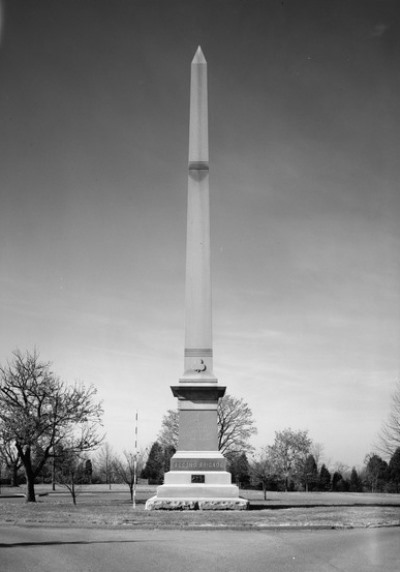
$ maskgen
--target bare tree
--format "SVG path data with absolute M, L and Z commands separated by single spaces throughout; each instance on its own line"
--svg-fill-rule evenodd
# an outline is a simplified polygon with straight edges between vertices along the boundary
M 137 475 L 140 475 L 144 467 L 143 456 L 142 452 L 137 454 L 123 450 L 124 459 L 118 458 L 118 457 L 114 459 L 114 471 L 118 480 L 128 485 L 129 488 L 131 501 L 133 500 L 133 489 Z
M 217 412 L 218 414 L 218 449 L 224 454 L 238 454 L 244 452 L 251 452 L 253 449 L 249 442 L 251 436 L 257 433 L 251 409 L 245 401 L 226 394 L 224 397 L 219 400 Z M 179 414 L 177 410 L 168 410 L 163 418 L 161 430 L 158 437 L 158 441 L 163 447 L 172 446 L 176 449 L 178 448 Z
M 0 457 L 0 495 L 1 493 L 2 482 L 3 476 L 3 472 L 5 465 L 4 461 L 2 457 Z
M 103 480 L 107 483 L 110 491 L 112 487 L 114 469 L 114 464 L 115 456 L 112 448 L 108 442 L 105 442 L 101 448 L 98 452 L 96 461 L 98 466 L 98 472 Z
M 101 405 L 95 402 L 96 389 L 91 385 L 88 389 L 83 385 L 68 386 L 53 374 L 48 363 L 41 362 L 36 351 L 23 354 L 17 350 L 13 355 L 13 360 L 5 366 L 0 366 L 0 422 L 15 445 L 24 468 L 27 482 L 26 502 L 35 502 L 34 481 L 49 458 L 53 457 L 58 446 L 67 443 L 71 451 L 89 451 L 98 446 L 102 440 L 97 431 L 103 412 Z
M 66 488 L 70 493 L 74 505 L 77 505 L 76 500 L 79 488 L 77 485 L 79 478 L 83 476 L 82 461 L 79 451 L 75 451 L 72 443 L 65 442 L 57 448 L 57 455 L 54 466 L 55 471 L 55 481 L 60 485 Z
M 390 459 L 396 450 L 400 445 L 400 381 L 398 381 L 394 392 L 392 396 L 391 410 L 387 419 L 384 423 L 378 437 L 378 443 L 376 447 L 379 452 L 389 459 Z
M 345 479 L 349 479 L 350 477 L 351 472 L 351 468 L 346 464 L 340 461 L 336 461 L 333 465 L 332 470 L 341 474 Z
M 249 452 L 253 451 L 253 447 L 249 443 L 250 437 L 258 432 L 254 425 L 254 421 L 252 411 L 246 402 L 241 398 L 239 399 L 227 394 L 219 401 L 217 413 L 218 413 L 218 449 L 224 454 L 237 454 L 245 451 Z
M 179 414 L 178 410 L 169 409 L 163 417 L 162 422 L 161 430 L 158 436 L 157 440 L 163 448 L 172 447 L 177 451 L 178 445 L 179 423 Z
M 22 466 L 22 462 L 20 458 L 17 450 L 14 443 L 11 438 L 3 423 L 0 420 L 0 461 L 2 461 L 7 469 L 8 474 L 10 475 L 11 485 L 15 487 L 18 486 L 18 473 Z
M 317 465 L 318 470 L 320 467 L 321 462 L 324 457 L 324 446 L 322 443 L 318 442 L 313 442 L 311 445 L 310 449 L 310 453 L 314 458 Z
M 288 490 L 290 479 L 297 478 L 303 471 L 306 461 L 311 449 L 312 441 L 308 436 L 308 430 L 301 430 L 295 431 L 289 428 L 275 433 L 275 440 L 273 445 L 267 448 L 267 452 L 274 465 L 276 473 L 284 482 L 285 490 Z
M 267 500 L 267 488 L 269 484 L 273 479 L 275 475 L 275 468 L 272 460 L 265 451 L 259 459 L 255 460 L 250 463 L 250 469 L 251 479 L 254 485 L 262 484 L 263 496 L 264 500 Z

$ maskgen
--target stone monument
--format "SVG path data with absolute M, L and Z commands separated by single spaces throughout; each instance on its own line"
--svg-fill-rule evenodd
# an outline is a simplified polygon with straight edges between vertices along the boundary
M 191 68 L 188 186 L 185 321 L 185 344 L 184 373 L 178 384 L 171 387 L 174 396 L 178 398 L 179 418 L 179 430 L 178 449 L 171 461 L 170 471 L 165 474 L 164 484 L 158 487 L 156 495 L 147 501 L 145 509 L 198 509 L 207 510 L 234 509 L 247 509 L 248 501 L 239 497 L 239 488 L 231 483 L 231 474 L 226 471 L 226 459 L 218 450 L 217 413 L 218 400 L 224 395 L 226 388 L 220 385 L 213 372 L 210 246 L 209 170 L 208 131 L 207 63 L 199 46 L 193 59 Z

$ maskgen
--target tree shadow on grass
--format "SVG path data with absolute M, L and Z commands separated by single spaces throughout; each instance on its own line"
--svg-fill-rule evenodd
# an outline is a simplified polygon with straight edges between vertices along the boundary
M 119 540 L 89 541 L 85 541 L 80 540 L 76 541 L 53 541 L 33 542 L 35 541 L 29 542 L 5 543 L 0 543 L 0 548 L 32 547 L 37 546 L 49 546 L 72 545 L 81 545 L 102 544 L 119 543 L 117 544 L 126 543 L 151 542 L 151 540 Z
M 269 510 L 294 509 L 295 508 L 309 509 L 318 508 L 350 508 L 354 507 L 361 508 L 383 508 L 387 507 L 396 508 L 400 508 L 399 503 L 384 503 L 374 504 L 356 503 L 336 504 L 332 503 L 300 504 L 274 504 L 268 505 L 266 500 L 266 503 L 260 504 L 255 503 L 251 503 L 248 510 L 252 511 Z

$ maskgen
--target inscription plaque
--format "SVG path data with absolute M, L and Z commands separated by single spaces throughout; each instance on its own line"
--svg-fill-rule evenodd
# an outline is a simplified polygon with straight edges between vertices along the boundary
M 205 483 L 205 475 L 191 475 L 191 483 Z
M 225 471 L 227 462 L 226 459 L 215 459 L 197 458 L 177 459 L 171 458 L 170 469 L 172 471 L 188 471 L 195 470 L 218 471 Z

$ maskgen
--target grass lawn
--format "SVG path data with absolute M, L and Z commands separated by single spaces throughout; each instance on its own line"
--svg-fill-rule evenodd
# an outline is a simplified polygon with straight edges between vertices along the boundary
M 291 527 L 351 528 L 385 526 L 400 526 L 400 495 L 392 494 L 346 493 L 286 493 L 268 492 L 265 502 L 261 491 L 243 490 L 240 495 L 250 500 L 250 511 L 144 511 L 145 500 L 155 494 L 156 486 L 138 485 L 136 509 L 132 508 L 128 488 L 121 485 L 112 485 L 111 490 L 106 485 L 87 485 L 79 487 L 76 507 L 67 491 L 59 486 L 54 493 L 49 485 L 38 485 L 36 489 L 37 503 L 25 503 L 24 498 L 12 495 L 23 495 L 24 488 L 15 489 L 3 488 L 0 497 L 0 525 L 76 527 L 132 528 L 147 529 L 161 528 L 186 529 L 228 528 L 233 529 L 257 529 Z

